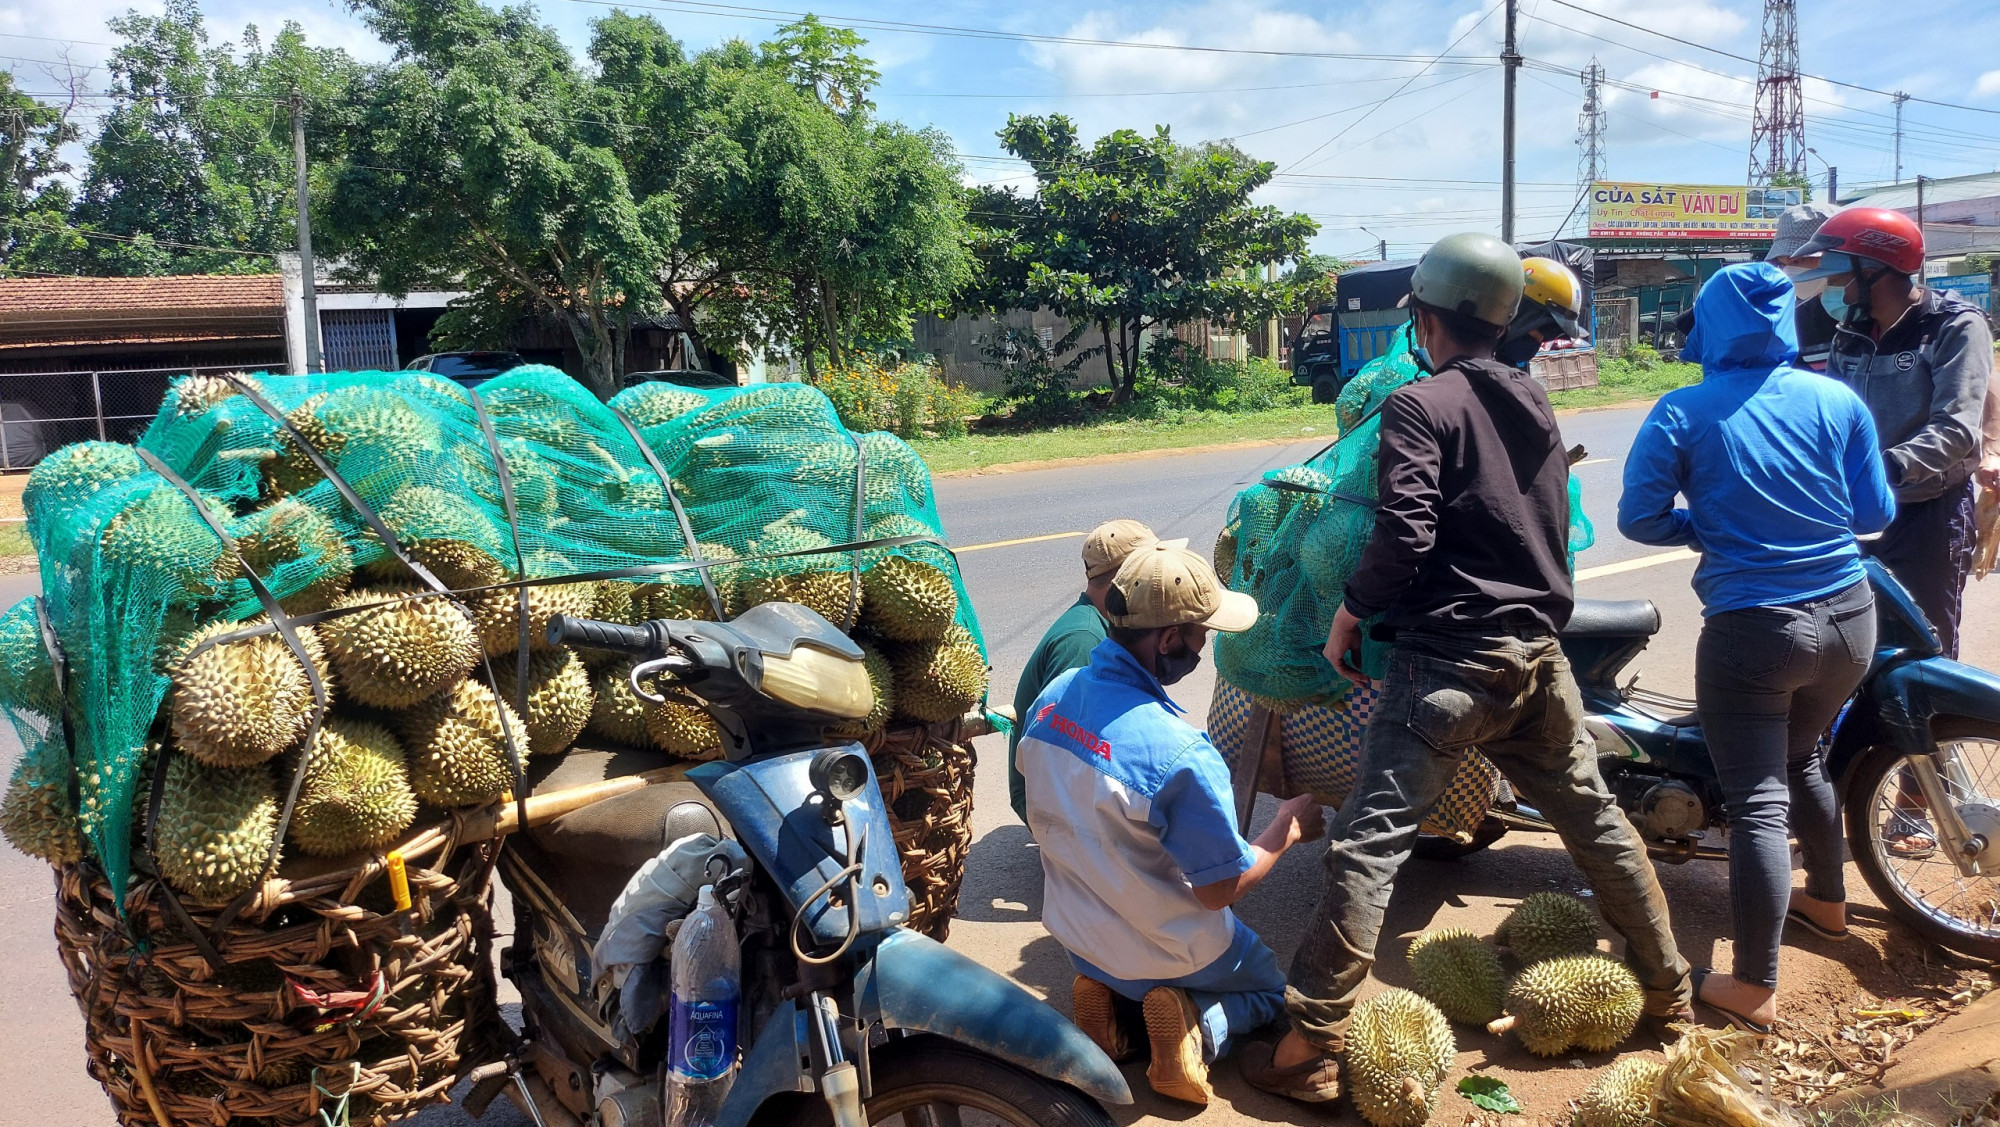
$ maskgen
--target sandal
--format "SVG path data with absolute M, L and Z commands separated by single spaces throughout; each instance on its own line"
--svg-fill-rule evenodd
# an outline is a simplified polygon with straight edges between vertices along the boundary
M 1936 836 L 1927 818 L 1900 810 L 1895 810 L 1882 840 L 1886 851 L 1896 857 L 1912 860 L 1925 860 L 1937 853 Z
M 1704 981 L 1713 971 L 1711 967 L 1694 968 L 1691 973 L 1694 1000 L 1696 1004 L 1704 1006 L 1722 1015 L 1734 1028 L 1760 1035 L 1769 1035 L 1772 1031 L 1772 1025 L 1757 1022 L 1738 1012 L 1704 999 L 1701 992 Z
M 1834 941 L 1846 940 L 1851 935 L 1847 928 L 1836 930 L 1826 928 L 1817 923 L 1801 910 L 1794 908 L 1787 911 L 1786 918 L 1788 922 L 1795 923 L 1823 939 Z

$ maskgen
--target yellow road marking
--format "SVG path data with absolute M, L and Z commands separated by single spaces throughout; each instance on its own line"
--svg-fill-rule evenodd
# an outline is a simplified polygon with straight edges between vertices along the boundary
M 958 553 L 962 553 L 987 549 L 1026 544 L 1084 536 L 1088 533 L 1084 531 L 1074 531 L 997 541 L 958 547 L 953 550 Z
M 1685 547 L 1674 550 L 1579 570 L 1573 578 L 1578 581 L 1602 577 L 1695 558 L 1698 555 Z

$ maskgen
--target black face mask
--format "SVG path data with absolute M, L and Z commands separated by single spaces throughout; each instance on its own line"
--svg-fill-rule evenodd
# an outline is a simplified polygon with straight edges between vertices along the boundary
M 1530 335 L 1524 334 L 1502 342 L 1495 350 L 1495 360 L 1512 367 L 1525 369 L 1540 350 L 1540 342 Z
M 1183 644 L 1182 649 L 1175 653 L 1160 652 L 1157 661 L 1156 676 L 1163 686 L 1174 684 L 1191 673 L 1199 666 L 1201 659 L 1201 652 Z

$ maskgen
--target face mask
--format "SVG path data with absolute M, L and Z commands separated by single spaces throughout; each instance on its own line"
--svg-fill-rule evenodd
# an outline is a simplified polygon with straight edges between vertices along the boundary
M 1411 356 L 1419 371 L 1426 375 L 1435 375 L 1437 370 L 1426 347 L 1421 343 L 1417 328 L 1418 323 L 1413 316 L 1410 333 L 1412 343 Z
M 1525 369 L 1540 350 L 1540 342 L 1530 335 L 1525 334 L 1502 342 L 1495 350 L 1495 359 L 1508 366 Z
M 1809 280 L 1796 285 L 1796 298 L 1798 302 L 1803 303 L 1814 300 L 1822 295 L 1827 287 L 1827 280 L 1822 277 Z
M 1199 651 L 1184 645 L 1180 651 L 1175 653 L 1161 652 L 1158 657 L 1156 675 L 1163 686 L 1174 684 L 1194 671 L 1200 664 L 1201 656 Z
M 1850 308 L 1844 297 L 1844 287 L 1836 287 L 1828 286 L 1819 294 L 1819 299 L 1826 312 L 1839 324 L 1846 324 Z

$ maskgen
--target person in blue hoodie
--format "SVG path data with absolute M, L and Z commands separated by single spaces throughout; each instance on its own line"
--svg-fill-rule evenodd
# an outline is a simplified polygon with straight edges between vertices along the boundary
M 1845 938 L 1844 853 L 1837 799 L 1819 740 L 1865 674 L 1876 641 L 1873 602 L 1856 537 L 1885 529 L 1896 512 L 1869 409 L 1846 385 L 1797 367 L 1794 284 L 1768 263 L 1742 263 L 1723 268 L 1701 288 L 1683 356 L 1700 358 L 1704 381 L 1666 394 L 1648 415 L 1627 458 L 1617 523 L 1623 536 L 1644 544 L 1690 547 L 1702 555 L 1692 582 L 1705 611 L 1696 657 L 1697 703 L 1729 813 L 1734 965 L 1731 975 L 1696 970 L 1696 999 L 1753 1032 L 1768 1029 L 1776 1014 L 1777 961 L 1781 930 L 1789 920 L 1825 938 Z M 1788 839 L 1795 834 L 1805 860 L 1806 888 L 1793 890 Z

